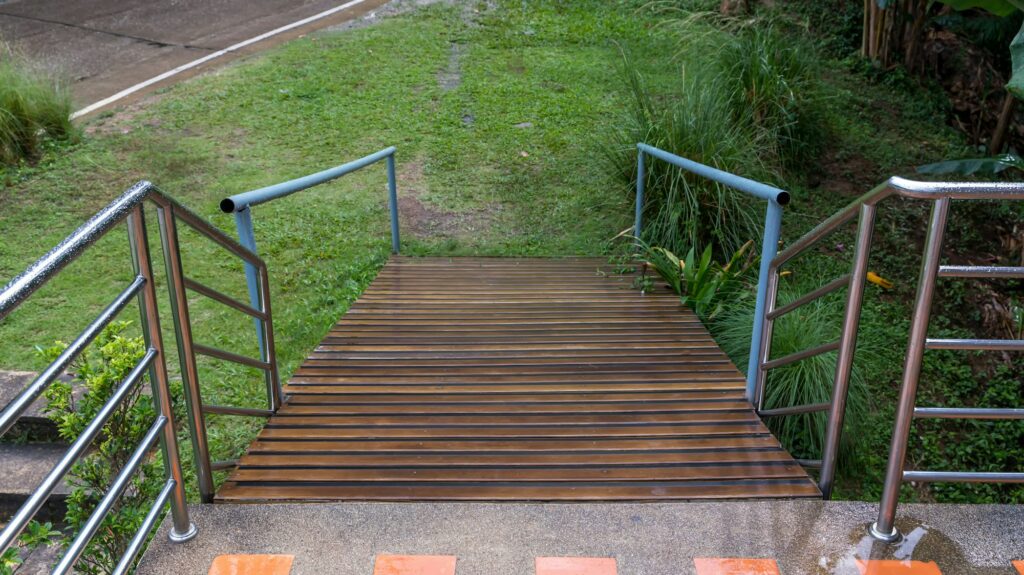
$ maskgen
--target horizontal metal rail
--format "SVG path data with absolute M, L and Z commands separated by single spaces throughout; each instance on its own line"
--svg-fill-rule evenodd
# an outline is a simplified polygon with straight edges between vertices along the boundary
M 193 344 L 193 348 L 194 352 L 205 356 L 223 360 L 267 371 L 272 367 L 270 363 L 252 358 L 239 354 L 199 344 Z
M 946 278 L 999 278 L 1024 279 L 1024 267 L 990 266 L 957 266 L 945 265 L 939 267 L 938 276 Z
M 762 417 L 769 417 L 794 415 L 824 411 L 828 410 L 831 404 L 829 403 L 813 404 L 790 406 L 779 408 L 758 410 L 757 414 Z
M 266 314 L 259 310 L 226 295 L 214 289 L 204 285 L 195 280 L 185 277 L 182 282 L 186 288 L 253 317 L 263 320 L 267 319 Z
M 71 364 L 74 360 L 128 304 L 136 298 L 147 281 L 140 275 L 126 288 L 83 330 L 75 340 L 13 400 L 0 413 L 0 436 L 6 434 L 19 418 Z
M 768 318 L 774 320 L 820 298 L 841 288 L 849 285 L 851 280 L 851 275 L 847 274 L 803 296 L 783 306 L 771 311 L 767 315 Z
M 925 341 L 925 347 L 928 349 L 945 350 L 970 350 L 993 351 L 1024 351 L 1024 340 L 994 340 L 972 339 L 934 339 L 930 338 Z
M 124 554 L 111 575 L 124 575 L 130 571 L 149 536 L 162 514 L 163 508 L 171 498 L 177 486 L 173 479 L 168 479 L 163 488 L 154 501 L 153 505 L 143 521 L 141 526 L 129 544 Z
M 1024 187 L 1020 183 L 1010 182 L 991 183 L 987 182 L 930 182 L 910 180 L 902 177 L 892 177 L 887 182 L 899 195 L 910 198 L 926 200 L 952 199 L 975 200 L 1024 200 Z
M 962 419 L 985 420 L 1024 420 L 1024 409 L 1010 408 L 960 408 L 938 407 L 915 407 L 913 414 L 915 418 Z
M 765 362 L 761 365 L 761 369 L 766 370 L 774 369 L 780 367 L 805 359 L 833 351 L 838 350 L 841 342 L 837 340 L 811 348 L 790 354 L 786 356 Z
M 771 186 L 687 159 L 644 143 L 637 143 L 638 150 L 682 169 L 758 198 L 775 202 L 781 205 L 787 205 L 790 200 L 790 194 L 784 190 Z
M 215 471 L 222 471 L 232 469 L 238 467 L 239 459 L 231 459 L 229 460 L 223 460 L 215 461 L 211 463 L 211 468 Z
M 91 245 L 126 218 L 133 209 L 148 197 L 153 188 L 148 182 L 140 182 L 127 191 L 77 229 L 49 252 L 8 283 L 0 293 L 0 319 L 5 317 L 22 302 L 74 260 Z
M 980 483 L 1024 483 L 1024 472 L 965 472 L 943 471 L 924 471 L 912 470 L 903 472 L 903 481 L 928 482 L 957 482 Z
M 353 172 L 391 156 L 396 152 L 396 148 L 392 146 L 353 161 L 309 175 L 284 182 L 231 196 L 222 200 L 220 206 L 225 213 L 231 213 L 289 195 L 333 180 Z
M 145 435 L 140 443 L 107 491 L 66 551 L 64 555 L 52 572 L 53 575 L 60 575 L 70 572 L 76 562 L 81 556 L 89 542 L 118 499 L 127 487 L 140 466 L 147 456 L 168 423 L 167 417 L 158 416 Z
M 796 459 L 798 464 L 805 468 L 814 469 L 821 469 L 823 466 L 823 461 L 820 459 Z
M 150 348 L 139 362 L 129 373 L 87 426 L 66 452 L 14 515 L 0 534 L 0 549 L 7 549 L 17 538 L 21 532 L 43 505 L 74 464 L 86 451 L 94 439 L 98 436 L 104 425 L 138 383 L 157 357 L 156 349 Z
M 268 409 L 248 408 L 205 404 L 202 408 L 203 413 L 225 415 L 248 416 L 259 417 L 270 417 L 274 415 L 274 411 Z

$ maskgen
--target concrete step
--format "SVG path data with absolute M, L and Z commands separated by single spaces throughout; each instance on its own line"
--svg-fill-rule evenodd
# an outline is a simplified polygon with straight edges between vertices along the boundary
M 36 442 L 41 441 L 58 441 L 58 434 L 55 424 L 46 416 L 45 411 L 47 402 L 45 397 L 40 397 L 24 412 L 15 425 L 5 436 L 5 438 L 19 437 L 24 440 Z M 35 378 L 38 374 L 34 372 L 20 371 L 0 370 L 0 408 L 5 406 L 19 395 Z M 61 381 L 72 382 L 72 391 L 76 400 L 81 399 L 85 391 L 84 387 L 73 380 L 70 375 L 65 374 L 60 377 Z
M 191 515 L 199 531 L 193 540 L 180 544 L 168 542 L 169 517 L 153 540 L 137 571 L 139 575 L 203 575 L 229 555 L 293 555 L 290 570 L 272 571 L 294 575 L 352 575 L 442 573 L 434 570 L 376 569 L 396 555 L 455 557 L 454 575 L 541 575 L 541 558 L 610 558 L 622 575 L 704 575 L 708 574 L 861 575 L 865 573 L 971 575 L 1015 575 L 1013 561 L 1024 560 L 1024 505 L 948 505 L 908 504 L 900 506 L 898 526 L 905 537 L 899 544 L 882 544 L 866 533 L 878 510 L 877 504 L 845 501 L 778 500 L 768 501 L 537 504 L 533 503 L 323 503 L 243 505 L 221 504 L 191 506 Z M 741 569 L 715 568 L 721 562 L 769 567 Z M 557 573 L 606 573 L 598 570 L 564 570 Z
M 68 446 L 53 444 L 0 444 L 0 461 L 4 470 L 0 477 L 0 519 L 6 519 L 18 509 L 52 469 L 66 452 Z M 35 518 L 40 521 L 62 521 L 66 508 L 66 498 L 70 491 L 68 484 L 61 483 L 47 501 Z

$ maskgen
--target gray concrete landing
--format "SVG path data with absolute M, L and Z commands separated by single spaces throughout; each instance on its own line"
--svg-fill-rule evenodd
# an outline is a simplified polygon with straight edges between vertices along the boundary
M 783 575 L 815 574 L 860 575 L 857 559 L 910 559 L 936 563 L 944 575 L 1018 575 L 1010 561 L 1024 559 L 1024 506 L 903 505 L 898 526 L 908 535 L 902 543 L 888 546 L 872 541 L 864 531 L 877 510 L 874 504 L 850 502 L 793 501 L 589 504 L 387 503 L 357 503 L 195 506 L 192 511 L 200 534 L 192 541 L 178 546 L 168 542 L 166 520 L 139 567 L 138 574 L 205 574 L 215 556 L 230 553 L 279 553 L 296 555 L 292 574 L 372 575 L 376 554 L 428 554 L 457 555 L 457 575 L 532 575 L 535 556 L 616 557 L 620 575 L 694 575 L 693 557 L 776 558 Z

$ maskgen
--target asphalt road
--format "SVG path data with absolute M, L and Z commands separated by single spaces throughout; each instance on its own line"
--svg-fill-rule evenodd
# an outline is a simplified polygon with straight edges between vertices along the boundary
M 76 109 L 89 105 L 174 68 L 264 33 L 343 4 L 346 0 L 0 0 L 0 41 L 6 42 L 14 51 L 62 74 L 70 80 Z M 323 27 L 334 25 L 360 17 L 385 4 L 387 0 L 363 0 L 361 3 L 299 28 L 292 30 L 212 61 L 199 69 L 223 64 L 232 58 L 259 50 Z M 196 73 L 198 69 L 153 86 L 151 90 Z

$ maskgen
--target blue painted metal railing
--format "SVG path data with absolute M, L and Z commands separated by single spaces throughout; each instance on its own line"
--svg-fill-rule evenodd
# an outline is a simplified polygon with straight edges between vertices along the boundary
M 396 181 L 394 156 L 397 148 L 391 146 L 357 160 L 302 177 L 277 184 L 234 195 L 222 200 L 220 204 L 221 210 L 226 213 L 234 213 L 239 242 L 254 253 L 257 251 L 251 213 L 251 207 L 329 182 L 382 160 L 386 160 L 389 194 L 388 198 L 391 226 L 392 253 L 399 254 L 400 244 Z M 245 269 L 249 292 L 250 300 L 254 305 L 257 300 L 259 282 L 256 269 L 247 263 Z M 264 349 L 262 320 L 256 318 L 255 323 L 261 353 Z
M 768 269 L 772 260 L 777 254 L 781 231 L 782 209 L 790 200 L 789 192 L 698 163 L 643 143 L 638 143 L 637 185 L 634 230 L 634 237 L 641 237 L 643 220 L 645 178 L 646 180 L 645 155 L 659 159 L 687 171 L 747 194 L 767 201 L 754 319 L 747 373 L 746 398 L 752 402 L 755 398 L 755 387 L 759 370 L 759 353 L 769 274 Z

